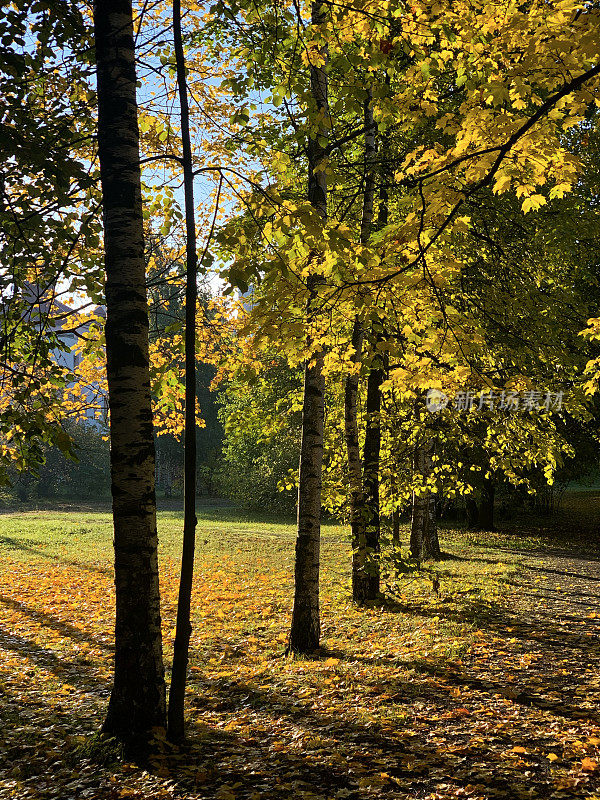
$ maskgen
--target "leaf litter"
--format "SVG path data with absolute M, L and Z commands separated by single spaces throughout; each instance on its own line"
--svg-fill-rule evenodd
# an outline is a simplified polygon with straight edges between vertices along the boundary
M 3 554 L 0 582 L 0 798 L 191 798 L 226 800 L 269 798 L 463 798 L 510 800 L 600 797 L 600 646 L 599 569 L 594 556 L 578 557 L 568 550 L 548 553 L 515 549 L 514 542 L 497 535 L 488 545 L 468 543 L 464 536 L 449 534 L 443 546 L 454 556 L 438 566 L 439 596 L 426 573 L 417 579 L 389 578 L 390 597 L 381 607 L 359 610 L 348 601 L 348 551 L 343 535 L 325 539 L 322 594 L 323 648 L 312 660 L 283 657 L 291 601 L 293 538 L 259 537 L 231 539 L 227 552 L 205 548 L 198 558 L 194 590 L 195 619 L 189 677 L 188 709 L 189 745 L 178 749 L 157 737 L 156 754 L 146 770 L 124 761 L 96 736 L 110 695 L 113 597 L 110 564 L 80 557 L 60 559 Z M 177 584 L 177 560 L 166 554 L 161 564 L 165 650 L 168 655 L 174 628 Z

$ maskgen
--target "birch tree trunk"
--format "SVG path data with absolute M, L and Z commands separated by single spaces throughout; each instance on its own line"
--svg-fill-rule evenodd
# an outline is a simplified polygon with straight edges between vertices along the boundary
M 361 582 L 366 560 L 366 549 L 363 480 L 362 461 L 360 451 L 358 421 L 358 405 L 359 375 L 357 371 L 346 377 L 344 391 L 345 440 L 348 464 L 350 499 L 350 516 L 352 551 L 352 592 L 354 602 L 358 602 L 361 595 Z M 354 367 L 361 363 L 362 356 L 363 326 L 358 316 L 354 320 L 351 343 L 354 351 L 352 360 Z
M 303 406 L 298 498 L 298 521 L 295 554 L 295 588 L 291 627 L 287 651 L 309 655 L 319 647 L 320 634 L 319 586 L 321 500 L 324 422 L 324 406 L 325 384 L 323 373 L 323 355 L 321 351 L 306 363 L 304 373 Z M 320 142 L 328 131 L 324 125 L 318 135 L 308 140 L 308 200 L 325 221 L 327 216 L 327 176 L 322 168 L 327 152 Z M 323 46 L 319 49 L 325 63 L 310 66 L 311 93 L 317 109 L 325 119 L 328 112 L 327 48 Z M 313 314 L 319 282 L 318 276 L 313 275 L 308 278 L 309 296 L 307 314 L 309 325 Z M 321 0 L 315 0 L 311 10 L 311 24 L 318 27 L 325 22 L 326 12 Z
M 153 728 L 164 728 L 166 723 L 164 670 L 163 666 L 157 554 L 156 508 L 154 478 L 155 459 L 152 422 L 148 345 L 148 309 L 146 296 L 143 222 L 141 196 L 132 8 L 130 0 L 95 0 L 94 19 L 98 98 L 98 139 L 102 189 L 106 280 L 106 343 L 111 449 L 111 476 L 113 504 L 116 602 L 114 683 L 102 732 L 119 738 L 133 756 L 146 751 Z
M 427 557 L 434 560 L 439 560 L 441 557 L 441 546 L 440 548 L 437 520 L 437 514 L 436 495 L 430 492 L 429 503 L 429 522 L 426 534 L 426 547 Z
M 190 133 L 186 75 L 181 26 L 181 0 L 173 0 L 173 15 L 174 45 L 180 106 L 186 226 L 186 271 L 185 368 L 184 474 L 184 514 L 183 543 L 172 673 L 169 695 L 168 712 L 168 738 L 176 743 L 182 741 L 185 735 L 184 706 L 191 631 L 191 598 L 194 566 L 196 518 L 195 508 L 196 486 L 196 421 L 195 414 L 196 392 L 196 321 L 197 289 L 197 252 L 194 195 L 194 180 Z

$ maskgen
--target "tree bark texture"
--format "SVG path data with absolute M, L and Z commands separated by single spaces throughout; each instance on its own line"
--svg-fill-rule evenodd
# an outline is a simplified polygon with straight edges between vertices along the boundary
M 413 492 L 413 509 L 411 527 L 410 549 L 412 557 L 418 561 L 425 560 L 429 558 L 438 559 L 441 554 L 437 529 L 435 494 L 428 490 L 424 492 Z M 413 469 L 420 482 L 425 482 L 432 472 L 431 444 L 417 446 L 414 452 Z
M 160 614 L 154 474 L 155 463 L 150 388 L 148 341 L 148 310 L 146 294 L 143 225 L 141 197 L 134 46 L 131 2 L 127 0 L 95 0 L 94 13 L 98 98 L 98 139 L 102 189 L 106 280 L 106 343 L 111 449 L 111 473 L 114 528 L 116 605 L 114 682 L 103 732 L 121 739 L 130 753 L 144 753 L 154 728 L 164 728 L 166 721 L 165 693 Z
M 304 374 L 303 405 L 298 497 L 298 521 L 295 554 L 295 589 L 288 651 L 301 654 L 310 654 L 319 647 L 320 636 L 319 583 L 321 503 L 324 419 L 325 380 L 323 374 L 323 353 L 318 353 L 306 362 Z M 326 222 L 327 214 L 327 176 L 322 167 L 326 159 L 326 152 L 320 140 L 328 133 L 325 125 L 317 136 L 310 138 L 308 144 L 308 200 Z M 323 46 L 321 51 L 325 64 L 310 66 L 311 93 L 317 110 L 325 120 L 328 110 L 327 48 Z M 309 296 L 307 308 L 307 320 L 311 322 L 319 284 L 318 276 L 312 275 L 308 281 Z M 318 27 L 326 21 L 326 11 L 324 5 L 318 0 L 312 4 L 311 24 Z M 309 352 L 312 343 L 308 341 Z
M 364 463 L 364 503 L 365 529 L 365 564 L 356 581 L 353 573 L 353 587 L 355 591 L 355 601 L 361 605 L 372 603 L 378 599 L 380 592 L 380 574 L 379 563 L 380 541 L 380 506 L 379 475 L 381 436 L 380 416 L 381 408 L 381 385 L 384 379 L 384 372 L 380 367 L 372 364 L 367 378 L 366 423 L 365 439 L 363 459 Z
M 196 519 L 195 507 L 196 489 L 196 316 L 197 294 L 197 251 L 194 196 L 194 180 L 190 133 L 186 74 L 181 25 L 181 0 L 173 0 L 174 45 L 180 108 L 186 226 L 186 271 L 185 354 L 185 409 L 184 432 L 184 518 L 182 555 L 172 673 L 169 695 L 167 737 L 174 742 L 182 742 L 185 734 L 184 709 L 191 631 L 191 599 L 194 567 Z
M 298 526 L 295 553 L 295 591 L 289 645 L 290 652 L 309 654 L 319 648 L 320 632 L 319 587 L 321 495 L 323 447 L 325 381 L 322 373 L 323 359 L 319 355 L 312 364 L 305 367 L 298 501 Z
M 364 464 L 364 489 L 366 553 L 366 577 L 360 591 L 361 598 L 358 602 L 362 604 L 372 604 L 378 599 L 380 592 L 380 474 L 381 424 L 381 386 L 385 378 L 387 357 L 378 351 L 378 345 L 384 340 L 384 327 L 381 320 L 377 319 L 371 331 L 373 354 L 367 381 L 366 416 L 365 440 L 363 460 Z M 388 179 L 384 172 L 380 185 L 377 224 L 379 230 L 388 224 L 389 208 Z M 387 153 L 387 137 L 383 137 L 383 151 Z M 369 121 L 373 122 L 372 114 Z
M 353 601 L 359 602 L 361 578 L 366 564 L 366 547 L 363 478 L 362 461 L 360 451 L 358 419 L 358 402 L 359 376 L 358 372 L 354 372 L 346 377 L 344 389 L 344 404 L 345 438 L 348 466 L 350 497 L 350 516 L 352 551 L 352 583 Z M 363 327 L 358 315 L 354 321 L 352 335 L 352 345 L 354 352 L 351 360 L 355 366 L 360 363 L 362 356 Z

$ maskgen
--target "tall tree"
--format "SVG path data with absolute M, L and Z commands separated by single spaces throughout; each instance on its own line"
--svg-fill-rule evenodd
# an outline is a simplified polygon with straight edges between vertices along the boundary
M 380 486 L 379 479 L 381 440 L 381 427 L 380 423 L 381 407 L 381 385 L 385 376 L 380 361 L 381 355 L 375 353 L 369 372 L 367 380 L 365 444 L 363 457 L 364 463 L 364 495 L 365 539 L 367 559 L 363 589 L 363 594 L 359 601 L 363 603 L 371 603 L 378 599 L 380 591 L 379 553 L 380 549 Z
M 95 0 L 94 23 L 98 100 L 98 139 L 102 192 L 106 285 L 106 345 L 111 447 L 111 471 L 114 529 L 116 605 L 114 683 L 103 731 L 122 740 L 130 753 L 143 755 L 154 729 L 166 726 L 166 704 L 161 631 L 154 476 L 155 461 L 150 388 L 148 330 L 149 326 L 146 292 L 144 246 L 132 9 L 130 0 Z
M 355 369 L 345 378 L 344 397 L 345 439 L 350 483 L 350 518 L 353 556 L 352 561 L 352 592 L 354 602 L 360 605 L 366 603 L 372 593 L 373 577 L 371 573 L 367 545 L 367 522 L 365 504 L 365 487 L 363 483 L 363 466 L 360 454 L 358 412 L 358 394 L 360 378 L 358 368 L 361 363 L 364 334 L 363 323 L 358 313 L 354 320 L 351 343 L 353 351 L 352 359 Z M 369 89 L 364 105 L 365 142 L 364 157 L 364 182 L 360 237 L 361 244 L 367 244 L 371 233 L 374 210 L 376 132 L 373 114 L 372 93 Z M 372 451 L 369 455 L 371 465 L 374 452 L 374 440 L 367 438 L 366 448 Z M 373 402 L 373 392 L 369 396 Z
M 302 427 L 298 498 L 298 524 L 295 554 L 295 594 L 288 648 L 291 652 L 310 653 L 319 647 L 320 635 L 319 582 L 321 499 L 324 423 L 324 405 L 325 385 L 322 349 L 306 360 L 304 378 Z M 316 0 L 311 7 L 311 22 L 321 42 L 316 58 L 310 63 L 310 77 L 311 93 L 319 125 L 316 132 L 309 137 L 308 150 L 309 171 L 308 180 L 308 200 L 324 222 L 327 217 L 327 176 L 325 167 L 327 152 L 323 144 L 326 140 L 328 107 L 327 48 L 323 43 L 323 26 L 326 19 L 325 5 Z M 309 298 L 307 311 L 309 322 L 317 300 L 319 276 L 313 272 L 308 279 Z M 316 259 L 318 254 L 314 253 L 309 257 Z
M 365 538 L 367 561 L 366 573 L 361 600 L 364 603 L 374 603 L 380 594 L 380 569 L 379 562 L 381 522 L 380 515 L 380 471 L 382 432 L 381 423 L 381 389 L 385 376 L 385 364 L 387 360 L 378 346 L 384 341 L 384 322 L 377 310 L 371 324 L 371 334 L 372 356 L 367 381 L 366 406 L 366 423 L 363 459 L 364 463 L 364 493 Z M 389 220 L 389 199 L 387 170 L 382 169 L 377 225 L 380 229 L 385 228 Z M 383 142 L 383 152 L 387 153 L 387 135 Z
M 194 563 L 196 518 L 195 509 L 196 483 L 196 346 L 197 264 L 196 233 L 193 183 L 194 182 L 185 63 L 181 24 L 181 0 L 173 0 L 174 45 L 180 106 L 186 225 L 186 270 L 185 367 L 185 422 L 184 445 L 184 519 L 183 544 L 172 674 L 169 696 L 168 713 L 168 737 L 173 741 L 181 741 L 184 737 L 184 702 L 191 631 L 190 610 Z

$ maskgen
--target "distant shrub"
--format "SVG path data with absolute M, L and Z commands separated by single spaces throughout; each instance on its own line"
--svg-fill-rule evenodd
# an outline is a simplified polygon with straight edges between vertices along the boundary
M 78 500 L 106 499 L 110 497 L 110 451 L 109 444 L 103 437 L 102 432 L 88 424 L 82 423 L 67 422 L 63 425 L 67 433 L 73 438 L 77 460 L 68 459 L 57 447 L 46 448 L 44 461 L 37 474 L 29 473 L 14 476 L 13 491 L 17 499 L 23 502 L 36 499 L 55 499 Z

